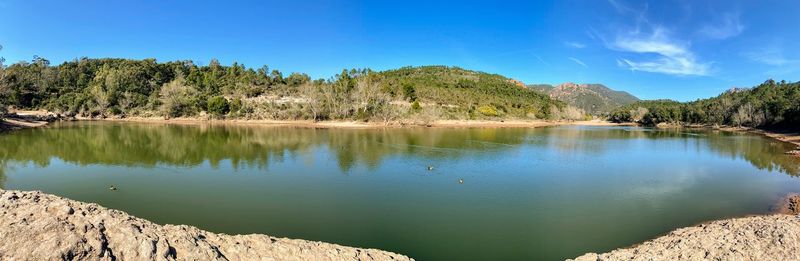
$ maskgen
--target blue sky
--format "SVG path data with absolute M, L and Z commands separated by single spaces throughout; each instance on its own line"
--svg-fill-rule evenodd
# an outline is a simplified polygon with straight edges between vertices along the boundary
M 327 78 L 346 68 L 369 68 L 381 70 L 410 65 L 450 65 L 500 74 L 530 83 L 602 83 L 612 88 L 626 91 L 645 99 L 668 98 L 684 101 L 715 96 L 728 88 L 754 86 L 769 78 L 800 81 L 800 1 L 625 1 L 621 0 L 507 1 L 217 1 L 29 1 L 0 0 L 0 54 L 10 62 L 29 60 L 36 54 L 57 63 L 80 57 L 156 58 L 160 61 L 190 59 L 204 64 L 214 57 L 226 64 L 236 61 L 252 67 L 268 66 L 286 72 L 305 72 L 316 78 Z

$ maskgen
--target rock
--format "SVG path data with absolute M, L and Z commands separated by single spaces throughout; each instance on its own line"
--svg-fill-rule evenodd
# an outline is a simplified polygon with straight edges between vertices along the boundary
M 780 214 L 787 214 L 796 215 L 800 214 L 800 194 L 795 193 L 791 193 L 784 197 L 773 207 L 773 211 Z
M 589 253 L 573 259 L 583 261 L 594 260 L 800 260 L 800 217 L 792 215 L 780 215 L 756 216 L 715 221 L 700 225 L 675 230 L 666 235 L 626 249 L 618 249 L 604 254 Z
M 326 243 L 273 237 L 265 235 L 233 235 L 217 234 L 186 225 L 159 225 L 146 220 L 134 217 L 122 211 L 107 209 L 96 204 L 79 202 L 36 191 L 29 192 L 0 190 L 0 243 L 0 260 L 187 260 L 413 260 L 405 256 L 381 250 L 355 248 Z

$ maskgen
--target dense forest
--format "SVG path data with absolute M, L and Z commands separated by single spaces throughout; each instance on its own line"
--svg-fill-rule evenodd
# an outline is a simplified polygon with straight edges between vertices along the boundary
M 206 65 L 198 65 L 190 61 L 157 62 L 153 59 L 136 60 L 107 58 L 103 59 L 82 58 L 56 65 L 41 57 L 36 57 L 31 61 L 19 62 L 8 66 L 0 65 L 0 108 L 41 109 L 72 115 L 97 118 L 114 117 L 191 117 L 210 118 L 344 120 L 389 121 L 406 118 L 433 119 L 476 119 L 499 118 L 540 119 L 578 119 L 584 116 L 582 112 L 546 96 L 516 85 L 510 79 L 497 75 L 443 66 L 408 67 L 380 72 L 364 69 L 345 70 L 331 78 L 312 80 L 308 75 L 301 73 L 284 74 L 266 67 L 252 68 L 236 63 L 226 66 L 213 59 Z
M 716 125 L 738 126 L 766 128 L 779 128 L 800 129 L 800 82 L 791 83 L 769 80 L 753 88 L 747 89 L 732 89 L 716 97 L 684 103 L 669 100 L 643 101 L 621 107 L 610 114 L 609 119 L 615 122 L 635 122 L 647 125 L 655 125 L 661 123 Z

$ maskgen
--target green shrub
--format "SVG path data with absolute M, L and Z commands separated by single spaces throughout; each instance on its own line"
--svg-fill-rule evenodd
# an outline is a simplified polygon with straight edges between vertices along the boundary
M 220 96 L 215 96 L 208 99 L 207 106 L 208 110 L 207 111 L 211 114 L 218 116 L 221 116 L 226 114 L 230 111 L 230 107 L 229 103 L 224 97 Z
M 418 101 L 414 101 L 411 105 L 411 109 L 414 111 L 418 111 L 422 108 Z
M 416 90 L 415 89 L 413 85 L 409 83 L 404 83 L 403 86 L 403 92 L 406 98 L 407 98 L 411 101 L 416 102 L 417 100 Z
M 477 108 L 477 111 L 485 116 L 498 116 L 498 112 L 496 108 L 494 106 L 488 105 L 484 105 Z
M 230 102 L 230 112 L 237 113 L 243 108 L 243 104 L 241 100 L 242 99 L 236 98 Z

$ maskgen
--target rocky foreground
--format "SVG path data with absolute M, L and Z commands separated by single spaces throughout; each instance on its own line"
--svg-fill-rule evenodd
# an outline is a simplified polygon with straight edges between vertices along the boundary
M 666 235 L 630 248 L 616 250 L 603 254 L 589 253 L 575 259 L 576 261 L 615 260 L 800 260 L 800 215 L 800 194 L 790 194 L 781 200 L 775 207 L 776 215 L 746 217 L 714 221 L 692 227 L 678 229 Z
M 124 212 L 105 208 L 95 204 L 79 202 L 35 191 L 31 192 L 0 190 L 0 260 L 228 260 L 413 260 L 406 256 L 374 249 L 362 249 L 326 243 L 273 237 L 264 235 L 227 235 L 208 232 L 187 225 L 159 225 L 130 215 Z

